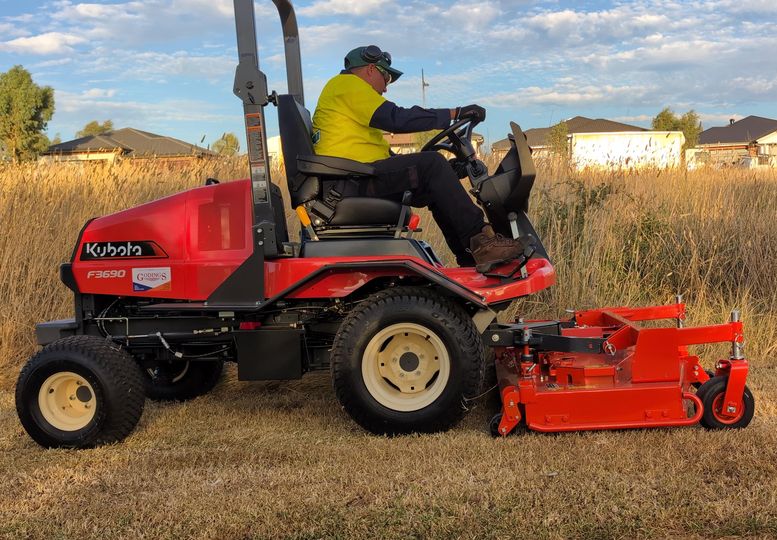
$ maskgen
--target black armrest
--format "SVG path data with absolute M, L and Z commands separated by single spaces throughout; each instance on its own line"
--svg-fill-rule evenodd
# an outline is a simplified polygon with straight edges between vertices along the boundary
M 371 165 L 343 158 L 329 156 L 313 155 L 297 156 L 297 166 L 298 172 L 308 176 L 332 176 L 369 177 L 376 175 L 375 169 Z

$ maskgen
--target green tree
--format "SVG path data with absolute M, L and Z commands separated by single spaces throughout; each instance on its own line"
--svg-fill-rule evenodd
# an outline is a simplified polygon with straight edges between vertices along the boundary
M 237 136 L 233 133 L 229 132 L 230 133 L 224 133 L 221 138 L 217 140 L 213 143 L 212 150 L 221 155 L 226 156 L 234 156 L 239 152 L 240 146 Z
M 29 72 L 19 64 L 4 73 L 0 73 L 0 139 L 8 157 L 14 161 L 32 159 L 49 147 L 49 141 L 44 131 L 54 112 L 54 90 L 48 86 L 41 87 L 34 83 Z
M 112 120 L 105 120 L 101 125 L 98 121 L 94 120 L 87 123 L 84 128 L 77 132 L 75 136 L 78 138 L 95 135 L 98 135 L 109 132 L 113 130 L 113 124 Z
M 61 143 L 62 142 L 60 133 L 58 131 L 55 135 L 55 136 L 50 142 L 51 145 L 56 145 Z
M 555 156 L 566 159 L 569 158 L 569 145 L 568 138 L 569 134 L 567 122 L 563 121 L 551 127 L 546 139 L 546 143 L 550 150 Z
M 678 117 L 668 106 L 655 116 L 652 122 L 652 129 L 658 131 L 682 131 L 685 137 L 685 143 L 682 149 L 692 148 L 696 146 L 698 142 L 700 134 L 703 129 L 702 124 L 697 113 L 691 110 Z

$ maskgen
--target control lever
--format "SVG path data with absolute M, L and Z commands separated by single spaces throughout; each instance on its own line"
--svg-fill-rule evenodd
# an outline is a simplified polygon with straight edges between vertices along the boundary
M 412 191 L 404 191 L 402 199 L 402 207 L 401 211 L 395 232 L 394 238 L 397 239 L 401 237 L 402 230 L 404 226 L 407 214 L 410 210 L 409 206 L 412 199 Z
M 521 237 L 521 232 L 518 226 L 517 220 L 518 218 L 517 213 L 511 212 L 507 216 L 510 224 L 510 228 L 513 239 L 516 240 Z M 520 272 L 521 278 L 526 278 L 528 275 L 524 262 L 520 267 Z M 526 262 L 531 255 L 530 254 L 525 258 Z M 533 249 L 532 252 L 533 255 Z
M 518 216 L 515 212 L 511 212 L 507 215 L 510 225 L 511 233 L 513 239 L 517 239 L 522 235 L 518 227 L 517 220 Z

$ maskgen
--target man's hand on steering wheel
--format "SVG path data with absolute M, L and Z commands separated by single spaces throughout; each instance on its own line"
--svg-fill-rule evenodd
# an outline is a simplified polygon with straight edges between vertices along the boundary
M 456 111 L 455 120 L 459 120 L 467 118 L 470 118 L 478 122 L 483 122 L 486 118 L 486 110 L 482 107 L 476 104 L 469 105 L 463 106 L 457 108 Z
M 422 147 L 420 151 L 429 151 L 444 150 L 454 154 L 459 161 L 466 162 L 474 158 L 475 152 L 471 140 L 474 126 L 486 118 L 486 110 L 482 107 L 474 104 L 451 109 L 452 124 L 437 134 Z

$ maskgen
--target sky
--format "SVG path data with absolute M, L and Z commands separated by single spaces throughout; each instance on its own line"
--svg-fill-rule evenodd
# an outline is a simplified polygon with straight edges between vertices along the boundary
M 299 25 L 306 107 L 312 111 L 324 83 L 341 69 L 344 55 L 355 46 L 375 44 L 393 54 L 393 66 L 405 73 L 385 95 L 400 106 L 422 105 L 421 69 L 428 83 L 425 104 L 430 107 L 449 107 L 477 103 L 487 108 L 487 120 L 476 129 L 491 143 L 506 136 L 511 120 L 525 128 L 546 127 L 577 115 L 610 119 L 644 127 L 667 105 L 679 114 L 693 108 L 708 128 L 750 115 L 777 118 L 777 0 L 654 0 L 573 2 L 566 0 L 409 0 L 301 0 L 294 3 Z M 231 92 L 237 58 L 232 0 L 155 0 L 83 3 L 70 1 L 0 0 L 0 72 L 20 64 L 30 71 L 36 84 L 54 87 L 56 110 L 47 133 L 67 141 L 90 120 L 112 120 L 116 128 L 133 127 L 207 146 L 229 131 L 244 139 L 241 103 Z M 271 90 L 287 91 L 280 20 L 272 1 L 255 3 L 260 62 Z M 267 117 L 268 136 L 278 134 L 277 117 L 270 104 Z

